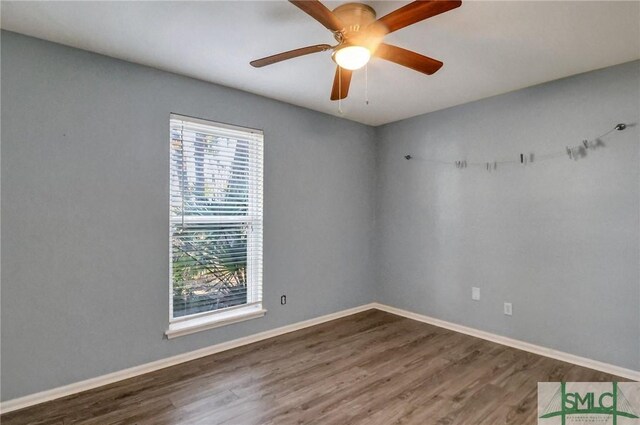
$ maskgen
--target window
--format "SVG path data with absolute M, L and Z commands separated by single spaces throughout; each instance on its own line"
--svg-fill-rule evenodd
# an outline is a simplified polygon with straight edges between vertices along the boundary
M 172 114 L 170 121 L 170 192 L 171 290 L 169 338 L 241 320 L 262 316 L 265 312 L 262 308 L 262 248 L 263 222 L 262 205 L 263 163 L 263 135 L 261 131 L 230 126 Z

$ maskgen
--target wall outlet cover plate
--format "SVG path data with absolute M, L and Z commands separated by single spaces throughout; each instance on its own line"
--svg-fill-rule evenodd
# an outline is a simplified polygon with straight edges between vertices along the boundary
M 478 287 L 472 287 L 472 300 L 473 300 L 477 301 L 480 300 L 480 288 Z

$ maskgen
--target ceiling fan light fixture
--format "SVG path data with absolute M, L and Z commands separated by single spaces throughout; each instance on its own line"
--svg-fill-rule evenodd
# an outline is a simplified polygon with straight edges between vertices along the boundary
M 356 70 L 361 68 L 367 64 L 371 56 L 370 50 L 365 47 L 356 45 L 349 45 L 338 49 L 334 52 L 333 57 L 334 60 L 341 68 L 349 70 Z
M 406 67 L 427 75 L 433 74 L 443 66 L 442 62 L 409 50 L 383 43 L 383 39 L 388 34 L 459 7 L 463 0 L 421 0 L 413 1 L 377 19 L 376 11 L 369 5 L 352 0 L 331 10 L 319 0 L 289 0 L 289 2 L 331 31 L 339 45 L 318 44 L 288 51 L 251 61 L 250 65 L 257 68 L 310 54 L 332 50 L 332 59 L 337 65 L 333 81 L 330 100 L 340 100 L 347 97 L 353 72 L 365 66 L 372 56 Z

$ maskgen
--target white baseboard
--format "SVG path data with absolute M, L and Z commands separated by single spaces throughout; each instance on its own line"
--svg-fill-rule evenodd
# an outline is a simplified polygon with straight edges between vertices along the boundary
M 311 319 L 244 337 L 185 353 L 96 377 L 67 385 L 10 400 L 0 403 L 0 413 L 6 413 L 88 390 L 147 373 L 189 361 L 277 336 L 354 314 L 374 308 L 374 304 L 367 304 L 353 308 Z
M 123 380 L 161 369 L 224 351 L 323 323 L 371 309 L 376 309 L 451 330 L 525 351 L 637 381 L 640 381 L 640 372 L 589 359 L 506 337 L 449 322 L 378 303 L 371 303 L 364 305 L 270 330 L 185 353 L 71 384 L 10 400 L 0 403 L 0 413 L 6 413 Z
M 382 304 L 378 303 L 374 303 L 374 308 L 393 314 L 433 325 L 486 340 L 543 356 L 570 363 L 636 381 L 640 381 L 640 371 L 633 370 L 590 359 L 518 340 L 461 325 Z

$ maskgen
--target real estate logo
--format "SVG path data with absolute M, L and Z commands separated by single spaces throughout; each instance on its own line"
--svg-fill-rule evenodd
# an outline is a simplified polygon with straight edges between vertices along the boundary
M 626 382 L 622 383 L 610 382 L 553 382 L 549 383 L 538 383 L 538 425 L 587 425 L 600 424 L 623 425 L 640 425 L 640 418 L 638 414 L 640 410 L 640 382 Z

